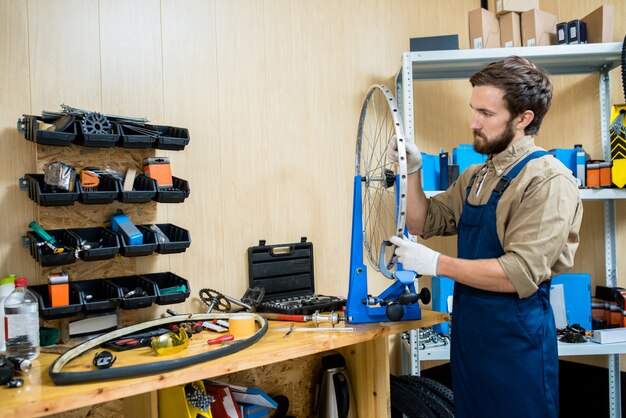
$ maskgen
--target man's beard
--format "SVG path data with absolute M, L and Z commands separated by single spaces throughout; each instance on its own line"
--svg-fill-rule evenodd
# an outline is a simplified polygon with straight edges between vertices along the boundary
M 505 131 L 500 135 L 491 141 L 487 141 L 487 139 L 480 131 L 476 130 L 473 131 L 474 139 L 473 147 L 476 152 L 486 155 L 491 155 L 498 154 L 508 148 L 512 141 L 515 135 L 512 118 L 506 125 Z M 483 138 L 483 141 L 477 141 L 477 137 Z

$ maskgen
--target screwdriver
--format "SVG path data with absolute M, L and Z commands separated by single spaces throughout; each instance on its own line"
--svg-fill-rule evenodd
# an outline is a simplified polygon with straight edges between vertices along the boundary
M 219 337 L 207 340 L 207 344 L 209 345 L 222 344 L 234 340 L 234 335 L 230 334 L 226 334 Z M 191 347 L 196 346 L 205 345 L 205 343 L 199 343 L 197 344 L 193 344 L 188 347 Z

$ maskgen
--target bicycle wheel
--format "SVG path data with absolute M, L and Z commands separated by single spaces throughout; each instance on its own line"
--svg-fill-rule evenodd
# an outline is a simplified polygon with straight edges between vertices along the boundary
M 389 270 L 393 267 L 393 248 L 388 241 L 389 237 L 403 234 L 406 220 L 406 200 L 407 178 L 405 139 L 398 107 L 395 98 L 385 85 L 372 85 L 369 90 L 363 103 L 358 127 L 356 153 L 356 175 L 361 177 L 362 185 L 362 214 L 363 244 L 369 260 L 373 268 L 391 279 Z M 397 141 L 399 160 L 397 164 L 387 159 L 387 148 L 390 141 Z

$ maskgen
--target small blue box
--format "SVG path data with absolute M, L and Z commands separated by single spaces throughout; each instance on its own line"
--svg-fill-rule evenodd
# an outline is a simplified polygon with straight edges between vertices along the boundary
M 556 148 L 548 151 L 553 155 L 567 167 L 572 173 L 575 177 L 577 172 L 576 159 L 576 155 L 578 150 L 574 148 L 565 149 Z
M 121 213 L 117 213 L 111 216 L 110 221 L 111 228 L 114 232 L 118 232 L 123 235 L 125 239 L 125 243 L 128 245 L 143 245 L 143 235 L 138 229 L 130 220 L 125 214 Z
M 476 164 L 482 164 L 487 160 L 488 156 L 475 151 L 472 144 L 459 144 L 458 148 L 453 148 L 452 153 L 453 164 L 458 165 L 459 167 L 459 176 L 466 169 L 471 165 Z
M 452 297 L 454 289 L 454 282 L 452 279 L 442 276 L 433 276 L 431 281 L 432 293 L 432 310 L 439 312 L 450 313 L 448 309 L 448 300 Z M 449 321 L 433 326 L 434 331 L 443 333 L 444 334 L 449 334 Z
M 590 274 L 584 273 L 570 273 L 566 274 L 562 274 L 552 277 L 551 286 L 562 284 L 564 293 L 565 303 L 565 308 L 568 325 L 578 324 L 587 330 L 591 330 L 592 315 L 591 302 L 592 300 L 591 295 Z
M 440 185 L 440 159 L 439 155 L 433 155 L 427 154 L 422 152 L 422 171 L 423 191 L 436 191 L 441 190 Z

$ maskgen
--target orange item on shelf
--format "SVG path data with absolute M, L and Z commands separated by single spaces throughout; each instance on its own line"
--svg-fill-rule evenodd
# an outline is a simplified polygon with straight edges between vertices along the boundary
M 157 157 L 155 158 L 147 158 L 143 160 L 144 174 L 147 176 L 156 180 L 159 188 L 164 188 L 173 187 L 173 181 L 169 157 Z

